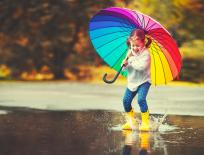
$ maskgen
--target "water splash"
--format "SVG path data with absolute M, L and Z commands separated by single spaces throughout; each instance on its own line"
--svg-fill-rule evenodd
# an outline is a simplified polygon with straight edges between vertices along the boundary
M 150 118 L 150 132 L 159 132 L 163 133 L 168 132 L 172 131 L 171 132 L 177 129 L 179 129 L 179 127 L 171 125 L 170 125 L 166 122 L 167 114 L 165 114 L 161 116 L 155 116 L 151 115 Z M 115 125 L 110 128 L 109 129 L 109 130 L 116 131 L 121 131 L 122 129 L 122 124 L 118 124 L 116 125 Z M 137 122 L 139 128 L 140 124 L 141 126 L 141 121 L 137 116 L 136 119 Z M 139 130 L 138 127 L 136 130 Z
M 159 129 L 164 122 L 165 122 L 167 115 L 168 114 L 164 114 L 162 117 L 158 117 L 152 116 L 150 118 L 151 130 L 154 131 L 159 131 Z
M 114 126 L 109 128 L 109 130 L 114 131 L 121 131 L 122 125 L 120 124 L 118 124 Z
M 151 130 L 160 132 L 164 133 L 165 132 L 175 131 L 173 130 L 179 129 L 179 127 L 171 125 L 169 125 L 166 121 L 167 116 L 166 112 L 163 116 L 159 117 L 151 116 Z

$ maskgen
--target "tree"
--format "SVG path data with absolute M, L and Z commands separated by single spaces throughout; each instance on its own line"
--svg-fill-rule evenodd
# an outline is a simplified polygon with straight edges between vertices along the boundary
M 1 63 L 8 63 L 12 67 L 18 70 L 17 72 L 34 68 L 38 69 L 44 65 L 48 65 L 54 73 L 56 78 L 64 78 L 63 72 L 66 64 L 68 67 L 72 67 L 73 63 L 70 63 L 69 59 L 73 56 L 77 59 L 79 56 L 75 50 L 75 46 L 79 41 L 79 33 L 85 33 L 85 37 L 88 38 L 88 23 L 92 15 L 101 8 L 114 4 L 111 0 L 106 1 L 100 0 L 95 1 L 85 0 L 71 0 L 67 1 L 61 0 L 57 1 L 51 0 L 33 0 L 29 1 L 25 0 L 5 0 L 0 3 L 0 9 L 2 12 L 0 23 L 1 24 L 0 31 L 4 42 L 1 46 L 1 56 L 2 56 Z M 2 54 L 4 50 L 13 55 L 8 59 L 7 55 Z M 68 63 L 64 63 L 67 59 Z M 85 55 L 88 52 L 84 52 Z

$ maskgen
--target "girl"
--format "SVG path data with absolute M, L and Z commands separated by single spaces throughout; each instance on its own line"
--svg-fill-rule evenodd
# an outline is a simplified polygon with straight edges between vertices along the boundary
M 133 30 L 130 36 L 127 41 L 128 46 L 130 47 L 127 55 L 122 64 L 128 71 L 128 83 L 123 100 L 123 103 L 127 118 L 127 123 L 125 123 L 122 127 L 122 129 L 134 129 L 136 125 L 135 114 L 134 109 L 133 109 L 131 104 L 133 99 L 136 95 L 137 93 L 137 100 L 140 107 L 142 122 L 142 123 L 139 129 L 140 130 L 148 131 L 149 129 L 149 113 L 146 98 L 148 91 L 151 85 L 150 72 L 150 55 L 148 49 L 151 43 L 151 39 L 148 38 L 148 41 L 146 45 L 145 42 L 145 33 L 143 30 L 139 29 L 134 29 L 136 30 Z

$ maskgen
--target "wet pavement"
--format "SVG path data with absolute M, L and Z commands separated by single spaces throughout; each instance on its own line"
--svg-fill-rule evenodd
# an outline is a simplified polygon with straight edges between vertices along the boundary
M 97 109 L 102 110 L 109 110 L 124 111 L 122 103 L 122 100 L 126 87 L 124 86 L 102 84 L 98 85 L 94 84 L 78 83 L 71 83 L 61 81 L 63 82 L 0 82 L 0 106 L 19 107 L 25 107 L 43 110 L 93 110 Z M 173 115 L 183 115 L 204 116 L 204 87 L 194 86 L 196 87 L 176 86 L 151 86 L 147 98 L 148 105 L 151 113 L 158 114 L 162 114 L 167 113 Z M 136 111 L 139 111 L 139 107 L 135 99 L 133 102 Z
M 204 87 L 153 87 L 148 96 L 148 102 L 151 112 L 151 117 L 155 119 L 161 118 L 165 112 L 167 115 L 165 122 L 159 127 L 159 131 L 155 132 L 121 131 L 121 126 L 124 122 L 123 109 L 121 102 L 125 87 L 121 86 L 100 85 L 96 85 L 69 83 L 64 82 L 56 83 L 51 82 L 45 83 L 1 82 L 0 86 L 0 144 L 1 150 L 0 154 L 5 155 L 86 155 L 166 155 L 204 155 Z M 134 102 L 135 111 L 139 109 Z M 140 119 L 139 113 L 137 118 Z
M 38 154 L 49 155 L 107 155 L 111 154 L 116 155 L 143 155 L 147 154 L 154 155 L 194 155 L 192 154 L 200 155 L 204 155 L 204 117 L 182 116 L 177 116 L 171 115 L 167 116 L 165 123 L 161 127 L 159 132 L 153 132 L 121 131 L 119 127 L 124 122 L 124 118 L 121 112 L 99 110 L 83 111 L 46 111 L 23 108 L 15 108 L 1 107 L 0 124 L 0 138 L 1 154 L 6 155 L 34 155 Z M 160 115 L 151 115 L 155 117 L 160 117 Z

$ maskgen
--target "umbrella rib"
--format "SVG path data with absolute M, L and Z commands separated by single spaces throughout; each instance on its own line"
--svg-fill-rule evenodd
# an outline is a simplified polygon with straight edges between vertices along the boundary
M 109 43 L 111 43 L 111 42 L 116 40 L 120 38 L 122 38 L 128 35 L 124 35 L 119 37 L 118 37 L 110 41 L 106 42 L 107 43 L 100 45 L 102 46 L 100 46 L 95 49 L 98 49 Z
M 99 20 L 97 21 L 96 19 L 95 21 L 91 21 L 92 23 L 95 22 L 104 22 L 102 21 L 106 22 L 105 21 L 117 22 L 121 23 L 121 21 L 118 21 L 114 20 L 116 21 L 112 20 Z M 126 23 L 124 24 L 128 25 L 135 26 L 127 20 L 125 20 L 121 18 L 121 20 L 125 21 Z M 113 15 L 112 17 L 114 17 Z
M 166 55 L 164 54 L 165 57 L 168 63 L 168 65 L 170 66 L 169 60 L 167 59 Z M 171 67 L 169 67 L 173 78 L 175 78 L 173 76 L 172 68 Z M 164 47 L 161 47 L 158 45 L 159 48 L 160 48 L 161 51 L 163 51 L 162 48 L 166 49 Z M 174 65 L 176 66 L 176 64 L 175 64 L 174 60 L 172 58 Z M 177 68 L 176 68 L 177 69 Z M 178 71 L 178 70 L 177 70 Z
M 162 42 L 169 45 L 169 46 L 172 52 L 173 51 L 175 50 L 172 48 L 172 44 L 170 44 L 170 43 L 163 40 Z M 173 53 L 175 57 L 177 57 L 175 54 L 177 53 L 173 52 L 171 53 Z
M 128 22 L 128 20 L 127 19 L 123 19 L 123 18 L 120 19 L 123 21 L 122 23 L 120 20 L 119 22 L 121 25 L 130 25 L 130 27 L 132 29 L 135 28 L 135 25 L 131 24 L 130 22 Z M 123 29 L 123 26 L 122 29 Z M 128 22 L 128 23 L 127 22 Z M 129 23 L 129 24 L 128 23 Z
M 172 49 L 172 44 L 168 43 L 170 42 L 165 42 L 165 39 L 163 39 L 167 37 L 161 37 L 161 35 L 155 35 L 151 37 L 156 38 L 160 39 L 160 41 L 166 44 L 168 44 L 171 50 L 171 51 L 175 51 Z M 172 52 L 174 56 L 176 57 L 175 53 L 173 52 Z M 162 35 L 166 33 L 161 33 Z M 158 39 L 153 39 L 156 40 Z M 170 35 L 169 37 L 171 37 Z M 166 35 L 165 34 L 165 36 L 166 36 Z M 168 35 L 167 34 L 167 36 L 168 36 Z M 154 36 L 155 36 L 156 37 L 154 37 Z M 158 42 L 158 41 L 157 40 L 157 42 Z M 175 61 L 174 60 L 174 62 L 175 62 Z
M 164 79 L 165 79 L 165 85 L 166 83 L 166 77 L 164 69 L 163 63 L 160 56 L 159 52 L 156 52 L 158 55 L 162 66 Z M 155 46 L 152 47 L 156 50 L 155 51 L 157 50 Z
M 134 16 L 130 13 L 131 18 L 134 22 L 135 20 Z M 140 22 L 139 24 L 138 20 L 136 20 L 138 27 L 140 27 Z M 132 12 L 137 15 L 135 11 Z
M 94 38 L 91 39 L 94 40 L 101 37 L 111 34 L 118 33 L 118 32 L 122 32 L 126 33 L 127 32 L 128 35 L 128 32 L 131 32 L 129 31 L 114 31 L 116 32 L 107 33 L 100 36 L 98 36 Z
M 134 12 L 137 17 L 137 21 L 140 21 L 138 22 L 140 25 L 139 26 L 141 29 L 142 22 L 139 17 L 137 13 L 134 11 Z M 141 23 L 139 23 L 139 22 L 140 22 Z
M 132 29 L 136 27 L 136 26 L 132 24 L 130 25 L 131 29 Z M 123 25 L 122 21 L 121 23 L 120 21 L 121 25 Z M 126 20 L 123 21 L 126 22 Z M 122 20 L 123 20 L 123 19 L 122 18 Z
M 125 43 L 123 41 L 122 43 L 118 45 L 118 46 L 113 49 L 102 58 L 104 59 L 109 55 L 113 53 L 111 52 L 113 52 L 122 45 Z
M 155 25 L 158 24 L 156 23 L 152 24 L 147 30 L 148 32 L 150 29 L 151 28 Z
M 171 68 L 170 65 L 169 61 L 164 53 L 163 54 L 165 57 L 168 63 L 171 73 L 171 74 L 173 78 L 173 73 Z M 161 51 L 163 51 L 162 48 L 164 47 L 157 46 L 159 47 Z M 174 65 L 175 63 L 173 60 Z M 175 65 L 175 66 L 176 66 L 177 65 Z
M 160 36 L 166 33 L 161 33 L 161 35 L 157 35 L 157 34 L 151 37 L 156 38 L 155 40 L 159 39 L 162 43 L 168 44 L 168 45 L 172 51 L 174 51 L 172 48 L 172 44 L 169 42 L 164 41 L 169 38 L 166 37 L 172 37 L 170 36 L 165 35 L 162 37 Z M 176 56 L 174 52 L 173 52 L 174 56 Z M 157 40 L 157 42 L 158 42 L 158 41 Z
M 144 15 L 142 15 L 142 22 L 143 28 L 145 28 L 145 24 Z M 144 24 L 144 25 L 143 26 L 143 24 Z
M 173 51 L 172 46 L 169 42 L 165 42 L 165 39 L 160 37 L 159 35 L 158 38 L 160 38 L 162 43 L 164 43 L 168 45 L 169 45 L 169 46 L 171 50 L 172 51 Z M 176 57 L 175 53 L 173 52 L 172 52 L 175 57 Z M 175 64 L 175 60 L 173 58 L 173 60 Z M 155 40 L 156 40 L 156 39 L 155 38 Z M 158 42 L 158 41 L 157 40 L 157 42 Z M 158 46 L 159 46 L 159 45 L 158 44 Z M 164 47 L 163 46 L 163 48 L 164 48 Z
M 122 21 L 116 21 L 106 20 L 102 20 L 100 21 L 94 21 L 91 23 L 100 23 L 101 25 L 101 22 L 111 22 L 120 23 L 122 26 L 123 27 L 132 27 L 132 25 L 130 25 L 124 22 L 125 23 L 120 22 Z M 122 24 L 121 24 L 121 23 L 122 23 Z
M 131 14 L 130 15 L 133 21 L 135 21 L 135 17 Z M 141 24 L 139 23 L 138 19 L 136 20 L 138 26 L 139 28 Z M 138 12 L 136 12 L 133 10 L 132 9 L 133 12 L 137 17 L 138 18 L 137 13 Z M 139 18 L 139 20 L 140 20 L 140 19 Z
M 158 32 L 154 33 L 154 31 L 152 35 L 156 36 L 160 36 L 163 35 L 168 36 L 163 32 Z
M 144 29 L 146 30 L 147 27 L 149 23 L 150 19 L 149 17 L 148 20 L 147 24 Z
M 156 66 L 155 61 L 154 54 L 155 53 L 151 52 L 153 56 L 154 63 L 155 73 L 155 87 L 156 85 Z
M 122 13 L 121 14 L 125 16 L 129 22 L 129 23 L 133 23 L 132 22 L 127 16 Z M 114 14 L 114 11 L 106 10 L 106 12 L 113 12 Z M 124 10 L 122 11 L 124 11 L 129 14 L 130 13 Z M 136 26 L 133 24 L 132 24 L 132 25 Z M 130 15 L 132 16 L 131 13 Z M 108 15 L 111 16 L 113 15 Z M 134 17 L 133 20 L 134 22 Z
M 117 21 L 105 19 L 106 20 L 100 20 L 96 21 L 98 20 L 94 21 L 91 21 L 91 23 L 105 22 L 109 22 L 110 20 L 110 22 L 121 23 L 121 21 Z M 129 26 L 131 23 L 130 24 L 126 23 L 124 23 L 124 24 Z
M 127 19 L 120 18 L 124 21 L 124 23 L 126 23 L 126 20 L 127 22 L 130 23 L 130 27 L 133 28 L 136 26 L 131 23 L 131 22 L 128 22 L 129 19 L 127 20 Z M 122 22 L 119 22 L 122 23 L 123 26 L 123 23 Z M 128 25 L 129 25 L 129 24 Z
M 152 38 L 154 36 L 160 38 L 162 37 L 160 36 L 164 37 L 162 39 L 169 37 L 172 37 L 165 34 L 166 33 L 157 32 L 156 34 L 152 34 Z
M 124 52 L 128 50 L 126 48 L 122 53 L 121 55 L 115 62 L 111 67 L 112 68 L 116 65 L 118 60 L 125 54 L 127 54 Z
M 172 48 L 171 46 L 173 45 L 168 42 L 166 42 L 164 41 L 168 38 L 162 37 L 158 35 L 159 36 L 155 36 L 158 38 L 154 40 L 156 40 L 158 39 L 162 42 L 169 45 L 169 46 L 172 50 Z M 157 42 L 158 42 L 159 41 L 157 41 Z
M 91 29 L 89 30 L 92 31 L 99 29 L 107 28 L 114 27 L 118 27 L 127 28 L 131 30 L 131 28 L 130 27 L 118 26 L 105 26 L 107 27 L 103 27 Z

